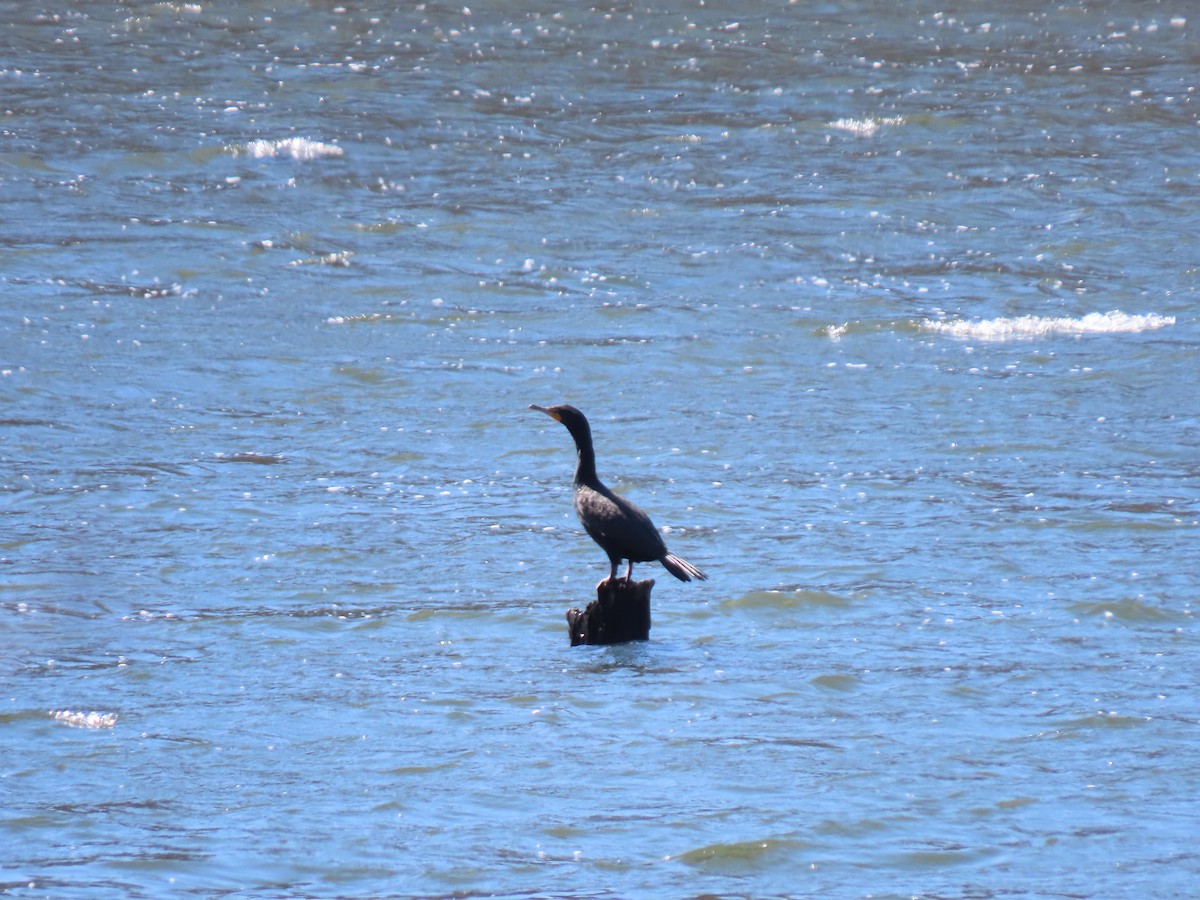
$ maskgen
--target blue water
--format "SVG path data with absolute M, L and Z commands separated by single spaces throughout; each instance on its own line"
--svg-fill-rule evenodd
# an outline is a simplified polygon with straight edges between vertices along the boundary
M 301 6 L 83 3 L 63 11 L 7 4 L 0 49 L 0 893 L 21 897 L 1191 897 L 1197 882 L 1200 464 L 1196 19 L 1184 2 L 914 6 L 858 0 L 838 4 Z M 527 405 L 576 404 L 592 418 L 601 477 L 649 511 L 673 551 L 708 572 L 710 581 L 682 585 L 656 566 L 651 640 L 617 647 L 568 647 L 564 610 L 586 603 L 609 565 L 571 513 L 572 446 L 565 430 Z

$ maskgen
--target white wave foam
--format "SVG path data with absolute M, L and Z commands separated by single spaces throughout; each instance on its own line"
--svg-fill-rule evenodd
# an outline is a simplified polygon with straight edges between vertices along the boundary
M 884 126 L 898 126 L 904 124 L 904 117 L 895 117 L 869 118 L 862 119 L 842 118 L 828 124 L 828 127 L 848 132 L 860 137 L 872 137 Z
M 118 718 L 117 713 L 101 713 L 94 711 L 86 712 L 65 709 L 52 712 L 51 716 L 55 719 L 75 727 L 92 728 L 111 728 L 115 726 Z
M 1155 314 L 1133 315 L 1114 310 L 1106 313 L 1092 313 L 1079 317 L 1042 317 L 1033 315 L 1010 318 L 1003 317 L 980 321 L 957 320 L 924 320 L 921 325 L 923 329 L 959 338 L 989 341 L 1019 340 L 1054 335 L 1086 335 L 1142 332 L 1175 325 L 1175 317 Z
M 348 250 L 324 254 L 319 256 L 297 259 L 291 261 L 287 264 L 292 267 L 314 265 L 326 265 L 338 267 L 349 267 L 351 258 L 355 255 L 353 251 Z
M 256 158 L 274 158 L 282 156 L 289 156 L 298 160 L 310 160 L 320 158 L 342 157 L 345 151 L 338 145 L 320 142 L 305 138 L 289 138 L 278 140 L 254 140 L 245 145 L 238 145 L 228 148 L 234 156 L 244 153 Z

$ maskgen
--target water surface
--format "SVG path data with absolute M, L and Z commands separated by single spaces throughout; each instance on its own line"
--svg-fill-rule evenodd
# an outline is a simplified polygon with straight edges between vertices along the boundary
M 0 413 L 0 889 L 14 896 L 1081 897 L 1190 896 L 1197 878 L 1197 524 L 1200 519 L 1195 20 L 1181 2 L 913 7 L 860 0 L 849 3 L 618 5 L 237 6 L 11 7 L 2 34 Z M 570 436 L 527 404 L 575 403 L 593 419 L 601 476 L 650 511 L 672 548 L 712 576 L 685 586 L 657 569 L 652 640 L 613 648 L 569 648 L 563 611 L 586 601 L 608 565 L 570 513 Z

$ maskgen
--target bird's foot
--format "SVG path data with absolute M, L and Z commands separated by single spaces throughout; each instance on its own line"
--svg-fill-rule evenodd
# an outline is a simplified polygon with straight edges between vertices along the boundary
M 597 591 L 608 589 L 627 587 L 635 582 L 627 575 L 618 577 L 608 576 L 602 579 L 597 585 Z

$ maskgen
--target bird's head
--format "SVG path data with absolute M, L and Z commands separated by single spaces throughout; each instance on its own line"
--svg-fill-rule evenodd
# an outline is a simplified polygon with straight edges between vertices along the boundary
M 543 407 L 535 404 L 528 407 L 542 412 L 564 425 L 572 435 L 578 447 L 590 447 L 591 443 L 590 425 L 582 412 L 573 406 L 569 405 L 558 405 L 550 407 Z

